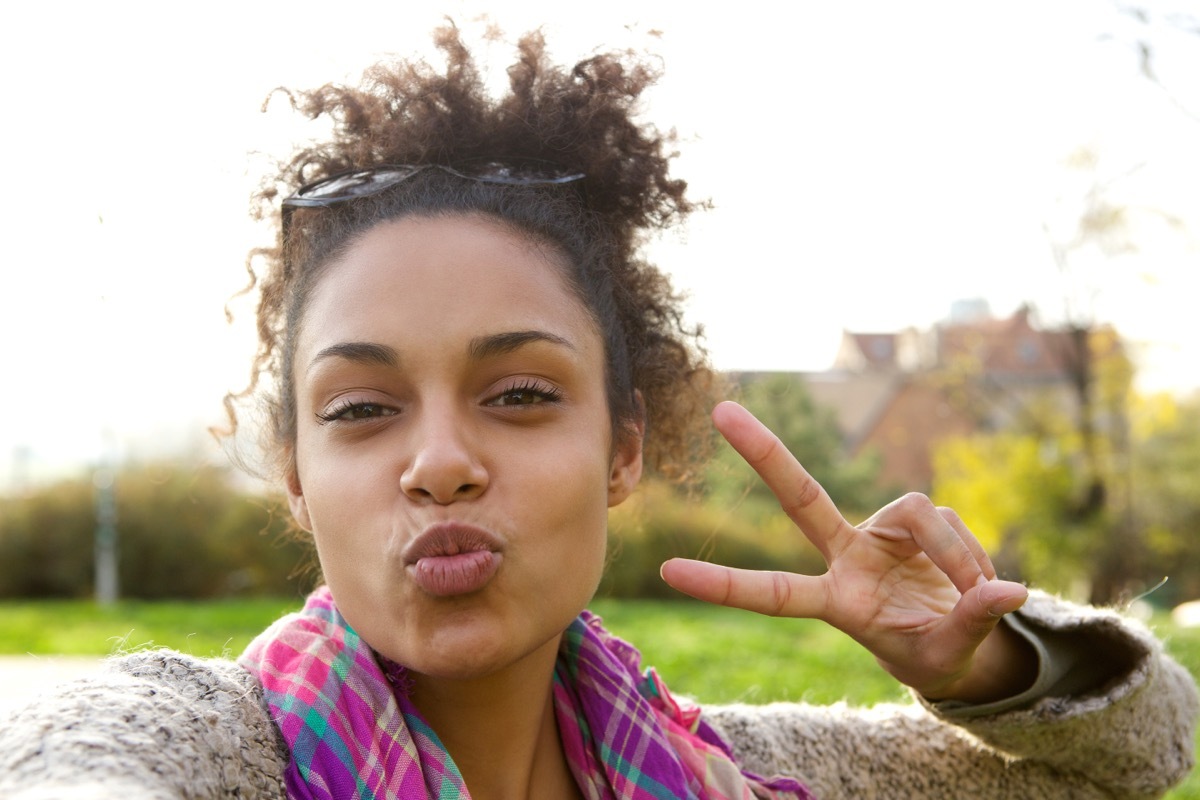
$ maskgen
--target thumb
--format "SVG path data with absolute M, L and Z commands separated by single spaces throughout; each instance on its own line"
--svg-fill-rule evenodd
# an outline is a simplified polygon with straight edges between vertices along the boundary
M 1020 608 L 1028 598 L 1028 588 L 1022 584 L 1016 582 L 994 579 L 981 582 L 977 585 L 976 604 L 980 607 L 991 617 L 997 619 Z
M 983 580 L 963 594 L 951 612 L 947 621 L 952 635 L 960 639 L 965 648 L 974 649 L 984 640 L 1003 616 L 1020 608 L 1028 598 L 1028 589 L 1018 582 L 995 580 Z
M 943 671 L 940 680 L 935 673 L 925 675 L 927 683 L 902 680 L 931 699 L 953 698 L 973 702 L 981 702 L 1006 696 L 1032 682 L 1029 671 L 1034 662 L 1029 659 L 1028 645 L 1012 641 L 1018 637 L 1012 635 L 990 636 L 1003 616 L 1020 608 L 1028 597 L 1028 590 L 1022 584 L 1006 581 L 982 581 L 964 593 L 940 626 L 934 641 L 930 641 L 931 651 L 940 654 L 935 660 Z M 959 669 L 966 670 L 955 676 Z

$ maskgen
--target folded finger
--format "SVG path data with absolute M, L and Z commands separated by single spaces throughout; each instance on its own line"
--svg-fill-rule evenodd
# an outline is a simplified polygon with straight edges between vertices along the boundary
M 998 576 L 989 555 L 978 540 L 955 511 L 947 507 L 938 507 L 937 511 L 943 518 L 955 531 L 963 542 L 974 556 L 984 576 L 991 580 Z
M 884 507 L 862 526 L 863 530 L 875 535 L 896 540 L 910 539 L 950 580 L 961 594 L 988 578 L 976 556 L 957 530 L 923 494 L 911 493 Z

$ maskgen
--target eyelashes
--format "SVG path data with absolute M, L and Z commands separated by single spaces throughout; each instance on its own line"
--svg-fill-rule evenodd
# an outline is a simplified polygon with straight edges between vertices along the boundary
M 524 408 L 559 403 L 563 397 L 562 390 L 550 383 L 539 379 L 525 378 L 510 384 L 484 401 L 483 406 L 495 408 Z M 401 410 L 380 402 L 345 397 L 327 408 L 314 413 L 319 424 L 354 422 L 369 422 L 398 415 Z
M 344 400 L 337 403 L 328 409 L 315 413 L 320 425 L 339 421 L 352 421 L 371 420 L 394 415 L 399 412 L 380 403 L 361 401 Z
M 532 379 L 525 379 L 504 390 L 488 401 L 488 405 L 498 407 L 528 406 L 546 403 L 556 403 L 562 399 L 562 391 L 549 383 Z

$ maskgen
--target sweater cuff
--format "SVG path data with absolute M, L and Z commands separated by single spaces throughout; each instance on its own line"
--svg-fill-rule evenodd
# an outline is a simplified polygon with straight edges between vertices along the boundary
M 1006 616 L 999 624 L 1005 624 L 1029 643 L 1036 653 L 1038 664 L 1037 677 L 1030 687 L 1016 695 L 983 704 L 973 704 L 960 701 L 948 700 L 927 704 L 949 720 L 961 720 L 997 714 L 1024 708 L 1044 697 L 1060 697 L 1077 696 L 1098 689 L 1129 668 L 1127 660 L 1111 652 L 1097 652 L 1096 642 L 1076 631 L 1057 631 L 1040 625 L 1018 611 Z

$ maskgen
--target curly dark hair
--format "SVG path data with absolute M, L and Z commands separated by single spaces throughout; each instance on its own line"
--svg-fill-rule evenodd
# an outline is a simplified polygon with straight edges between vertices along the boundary
M 322 271 L 354 237 L 379 222 L 407 215 L 483 214 L 529 237 L 556 247 L 567 257 L 568 280 L 598 324 L 606 346 L 608 400 L 615 436 L 631 429 L 630 422 L 644 422 L 646 465 L 672 480 L 686 481 L 711 438 L 706 418 L 716 384 L 700 343 L 700 331 L 683 324 L 679 299 L 664 274 L 639 254 L 649 233 L 676 225 L 699 205 L 686 198 L 686 183 L 669 175 L 674 135 L 635 120 L 639 97 L 659 77 L 656 66 L 630 52 L 595 55 L 568 69 L 550 63 L 541 33 L 529 33 L 518 41 L 518 60 L 508 68 L 509 92 L 498 99 L 488 95 L 480 71 L 453 24 L 435 31 L 435 43 L 447 59 L 444 71 L 420 60 L 373 66 L 360 86 L 328 85 L 306 92 L 283 91 L 295 109 L 312 119 L 327 118 L 334 124 L 330 139 L 298 149 L 255 194 L 257 218 L 273 218 L 279 232 L 275 246 L 253 250 L 248 261 L 252 289 L 258 287 L 257 327 L 259 342 L 248 389 L 225 398 L 233 431 L 237 429 L 236 401 L 259 392 L 269 417 L 263 441 L 275 468 L 284 475 L 292 470 L 297 411 L 291 374 L 294 345 L 308 298 Z M 309 183 L 343 171 L 392 164 L 457 166 L 470 163 L 547 161 L 587 177 L 568 186 L 501 186 L 463 179 L 442 170 L 427 170 L 377 195 L 326 208 L 292 210 L 285 242 L 277 199 Z

